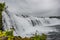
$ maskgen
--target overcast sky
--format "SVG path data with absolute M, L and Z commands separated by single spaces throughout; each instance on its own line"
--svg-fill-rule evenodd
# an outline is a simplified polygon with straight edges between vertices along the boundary
M 10 11 L 15 12 L 17 12 L 30 15 L 39 16 L 60 16 L 60 2 L 59 4 L 60 0 L 0 0 L 1 3 L 2 1 L 6 2 L 6 5 L 8 5 Z

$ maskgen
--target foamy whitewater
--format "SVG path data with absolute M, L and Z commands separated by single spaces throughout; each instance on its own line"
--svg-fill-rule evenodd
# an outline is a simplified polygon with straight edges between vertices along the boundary
M 36 33 L 40 34 L 44 33 L 47 34 L 48 32 L 59 31 L 54 27 L 50 27 L 48 26 L 60 25 L 60 19 L 54 18 L 48 18 L 50 17 L 43 18 L 39 18 L 31 16 L 21 14 L 19 15 L 16 14 L 11 12 L 7 9 L 4 11 L 3 10 L 2 18 L 3 16 L 2 21 L 3 19 L 2 23 L 3 21 L 4 30 L 10 30 L 10 28 L 14 28 L 15 29 L 14 34 L 14 36 L 19 36 L 23 37 L 27 36 L 25 37 L 30 37 L 34 34 Z

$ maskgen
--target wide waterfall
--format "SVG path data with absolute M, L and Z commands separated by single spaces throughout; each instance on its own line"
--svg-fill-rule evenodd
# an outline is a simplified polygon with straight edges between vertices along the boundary
M 48 34 L 50 32 L 58 32 L 57 28 L 53 26 L 58 25 L 60 25 L 60 19 L 54 18 L 53 18 L 45 17 L 47 18 L 43 17 L 44 18 L 40 17 L 40 18 L 32 16 L 22 14 L 18 15 L 20 14 L 16 14 L 11 12 L 7 9 L 4 11 L 3 12 L 2 16 L 3 20 L 2 18 L 3 22 L 2 20 L 3 24 L 4 30 L 10 30 L 10 28 L 14 28 L 15 29 L 14 34 L 14 36 L 20 36 L 25 37 L 25 36 L 29 37 L 36 33 L 41 34 L 43 33 Z

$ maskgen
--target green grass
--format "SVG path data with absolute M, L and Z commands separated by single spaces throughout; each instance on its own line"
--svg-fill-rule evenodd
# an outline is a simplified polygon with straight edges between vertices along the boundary
M 7 39 L 5 40 L 46 40 L 47 37 L 48 36 L 43 33 L 41 34 L 43 35 L 39 35 L 35 34 L 31 37 L 26 37 L 22 38 L 21 36 L 13 36 L 13 31 L 12 30 L 10 31 L 1 31 L 0 29 L 0 39 L 2 40 L 2 37 L 7 37 Z

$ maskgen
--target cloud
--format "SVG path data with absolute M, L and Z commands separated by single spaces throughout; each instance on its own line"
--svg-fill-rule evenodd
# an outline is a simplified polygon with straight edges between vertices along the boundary
M 59 14 L 60 14 L 58 10 L 59 10 L 59 7 L 60 3 L 59 5 L 59 0 L 4 0 L 9 7 L 10 11 L 14 11 L 12 12 L 16 11 L 15 12 L 17 11 L 21 13 L 30 15 L 34 15 L 37 16 L 35 15 L 44 16 L 60 16 Z

